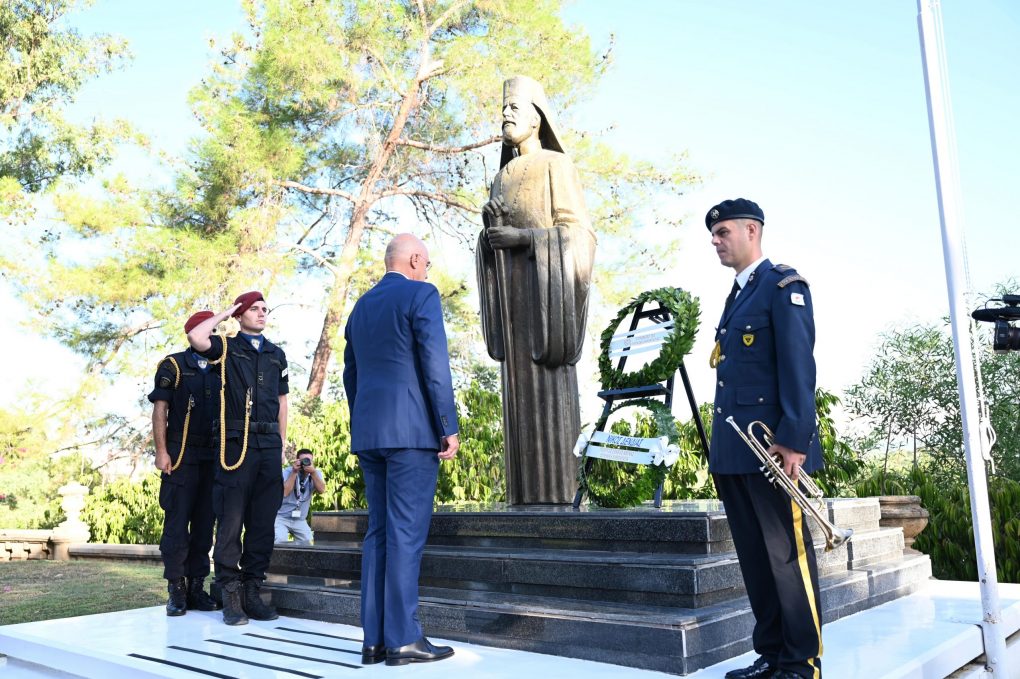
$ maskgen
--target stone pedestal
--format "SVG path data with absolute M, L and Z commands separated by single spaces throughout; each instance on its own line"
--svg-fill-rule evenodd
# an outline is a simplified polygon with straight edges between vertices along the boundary
M 84 497 L 90 492 L 88 488 L 76 482 L 72 482 L 59 488 L 58 492 L 62 497 L 61 506 L 65 513 L 66 519 L 54 529 L 50 539 L 52 546 L 52 559 L 59 560 L 70 560 L 68 548 L 72 543 L 87 543 L 90 538 L 90 530 L 80 517 L 81 511 L 84 507 Z
M 904 541 L 904 553 L 916 553 L 912 545 L 918 534 L 927 526 L 929 518 L 929 512 L 921 506 L 921 499 L 917 496 L 894 495 L 896 496 L 879 496 L 879 501 L 881 513 L 880 523 L 881 527 L 902 528 Z

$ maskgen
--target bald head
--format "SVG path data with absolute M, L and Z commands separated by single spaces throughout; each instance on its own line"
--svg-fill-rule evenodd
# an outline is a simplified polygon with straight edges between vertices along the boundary
M 430 265 L 427 248 L 422 240 L 410 233 L 404 233 L 396 236 L 391 240 L 386 249 L 384 262 L 387 272 L 395 271 L 403 274 L 413 280 L 424 281 L 427 277 L 427 271 Z

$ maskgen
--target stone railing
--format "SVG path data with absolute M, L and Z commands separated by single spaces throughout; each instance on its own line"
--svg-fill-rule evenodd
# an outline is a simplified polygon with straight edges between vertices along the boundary
M 68 560 L 70 556 L 68 549 L 71 544 L 89 542 L 90 530 L 80 517 L 81 511 L 84 507 L 84 497 L 89 492 L 87 487 L 75 482 L 61 487 L 58 492 L 62 497 L 61 506 L 67 518 L 55 528 L 50 530 L 0 529 L 0 562 L 5 561 L 33 559 L 45 559 Z

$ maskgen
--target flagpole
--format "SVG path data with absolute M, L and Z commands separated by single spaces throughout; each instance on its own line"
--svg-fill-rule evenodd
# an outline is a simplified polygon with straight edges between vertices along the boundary
M 983 613 L 981 625 L 986 659 L 986 670 L 991 677 L 1010 677 L 998 589 L 987 485 L 977 407 L 977 393 L 969 321 L 963 286 L 965 271 L 956 153 L 948 80 L 945 72 L 945 53 L 939 0 L 918 0 L 918 24 L 926 91 L 927 103 L 945 266 L 970 495 L 970 501 Z

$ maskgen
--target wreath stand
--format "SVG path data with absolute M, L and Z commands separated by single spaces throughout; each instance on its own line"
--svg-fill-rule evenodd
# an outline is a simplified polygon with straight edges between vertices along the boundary
M 579 485 L 573 501 L 573 508 L 578 509 L 587 491 L 587 477 L 591 470 L 593 458 L 612 459 L 643 464 L 654 464 L 655 444 L 658 440 L 615 436 L 604 431 L 611 413 L 629 404 L 638 405 L 663 397 L 661 405 L 667 413 L 671 411 L 674 389 L 675 373 L 679 371 L 704 453 L 707 461 L 709 446 L 703 423 L 684 362 L 681 358 L 676 369 L 671 370 L 666 380 L 644 385 L 613 388 L 608 382 L 606 370 L 602 371 L 602 389 L 597 395 L 606 402 L 590 441 L 586 446 Z M 647 292 L 637 297 L 620 312 L 623 316 L 629 307 L 634 309 L 628 332 L 611 334 L 622 319 L 618 317 L 602 336 L 603 362 L 618 359 L 615 374 L 621 375 L 629 356 L 634 354 L 657 350 L 661 352 L 665 339 L 675 332 L 675 315 L 661 299 L 662 293 L 673 289 L 662 289 Z M 662 507 L 663 474 L 654 493 L 654 505 L 657 509 Z M 628 453 L 615 454 L 613 449 L 599 444 L 615 444 L 629 449 Z M 639 323 L 646 318 L 655 324 L 638 329 Z M 658 304 L 653 308 L 645 309 L 645 305 L 652 300 Z M 691 345 L 693 340 L 694 329 L 689 329 Z M 677 288 L 675 293 L 687 295 Z

